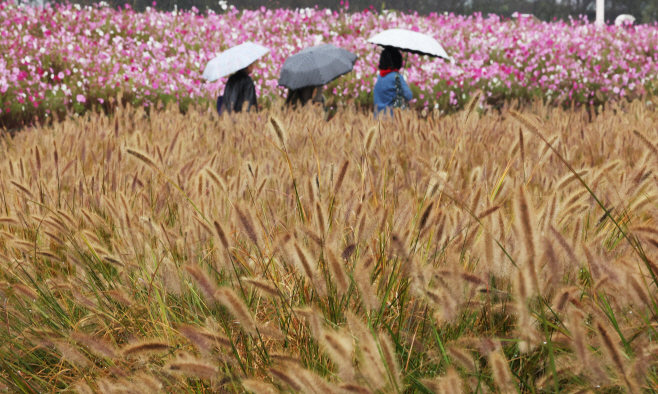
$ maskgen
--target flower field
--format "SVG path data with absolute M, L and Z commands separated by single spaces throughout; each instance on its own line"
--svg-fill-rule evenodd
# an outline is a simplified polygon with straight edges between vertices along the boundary
M 276 85 L 279 69 L 287 57 L 305 47 L 321 43 L 331 43 L 355 52 L 359 57 L 354 72 L 332 83 L 328 90 L 330 102 L 338 106 L 352 102 L 361 105 L 371 105 L 379 49 L 365 41 L 372 35 L 386 28 L 405 28 L 424 32 L 438 38 L 455 62 L 409 56 L 405 73 L 408 81 L 415 85 L 416 106 L 449 111 L 463 104 L 474 90 L 483 90 L 491 101 L 538 96 L 553 102 L 598 104 L 604 101 L 638 97 L 654 91 L 657 73 L 658 26 L 648 25 L 620 28 L 611 26 L 600 29 L 585 21 L 543 23 L 530 18 L 503 20 L 496 16 L 415 15 L 390 12 L 374 13 L 306 9 L 241 11 L 231 8 L 224 14 L 189 12 L 134 12 L 130 9 L 113 10 L 107 7 L 82 8 L 77 6 L 18 7 L 9 1 L 0 4 L 0 108 L 4 125 L 46 114 L 50 111 L 82 111 L 95 105 L 107 107 L 119 90 L 132 104 L 150 106 L 158 102 L 175 102 L 185 107 L 190 103 L 214 99 L 222 89 L 225 80 L 209 84 L 200 78 L 206 62 L 228 47 L 250 40 L 269 47 L 272 52 L 260 62 L 255 78 L 262 103 L 266 105 L 286 93 Z

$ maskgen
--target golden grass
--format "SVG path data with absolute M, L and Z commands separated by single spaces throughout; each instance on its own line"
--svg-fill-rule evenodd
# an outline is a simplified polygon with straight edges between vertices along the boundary
M 607 108 L 598 115 L 534 104 L 523 112 L 477 113 L 475 99 L 465 112 L 445 117 L 420 118 L 413 112 L 396 113 L 394 121 L 377 122 L 369 115 L 341 111 L 327 123 L 316 111 L 261 113 L 219 118 L 213 113 L 164 111 L 146 116 L 141 109 L 124 108 L 112 118 L 92 114 L 0 139 L 0 295 L 0 380 L 11 392 L 54 392 L 69 388 L 81 392 L 292 392 L 522 392 L 598 390 L 640 392 L 656 385 L 656 344 L 658 233 L 655 221 L 658 194 L 656 151 L 658 111 L 640 101 Z

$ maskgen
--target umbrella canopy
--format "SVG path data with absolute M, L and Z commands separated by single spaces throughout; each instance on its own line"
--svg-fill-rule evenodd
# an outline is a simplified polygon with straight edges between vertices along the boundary
M 403 51 L 447 59 L 451 59 L 438 41 L 428 35 L 404 29 L 388 29 L 370 38 L 368 42 L 387 47 L 393 47 Z
M 628 24 L 632 25 L 635 22 L 636 18 L 631 15 L 627 14 L 620 14 L 615 20 L 615 24 L 616 26 L 620 26 Z
M 221 53 L 213 59 L 207 64 L 203 73 L 203 77 L 211 82 L 245 68 L 269 52 L 269 49 L 260 45 L 250 42 L 246 42 L 229 49 Z
M 330 44 L 323 45 L 307 48 L 288 58 L 284 63 L 279 81 L 279 85 L 293 90 L 309 86 L 320 86 L 328 83 L 340 76 L 351 71 L 357 58 L 355 54 L 344 49 L 338 48 Z

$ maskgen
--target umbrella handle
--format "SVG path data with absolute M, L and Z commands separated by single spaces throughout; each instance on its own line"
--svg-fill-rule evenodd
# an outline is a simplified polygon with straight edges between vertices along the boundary
M 406 67 L 407 63 L 408 52 L 405 52 L 404 65 L 403 63 L 404 69 L 403 71 L 406 71 Z M 403 74 L 402 73 L 403 77 L 407 77 L 405 76 L 407 75 Z

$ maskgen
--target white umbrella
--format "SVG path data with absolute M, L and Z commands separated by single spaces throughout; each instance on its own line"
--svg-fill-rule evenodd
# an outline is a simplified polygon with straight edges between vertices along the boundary
M 203 77 L 211 82 L 245 68 L 269 52 L 269 49 L 260 45 L 250 42 L 246 42 L 229 49 L 221 53 L 213 59 L 207 64 L 203 73 Z
M 631 15 L 627 14 L 620 14 L 615 20 L 615 24 L 616 26 L 620 26 L 628 24 L 631 25 L 635 22 L 636 18 Z
M 451 59 L 438 41 L 430 36 L 421 33 L 403 29 L 388 29 L 370 38 L 368 42 L 376 44 L 385 47 L 393 47 L 403 51 L 424 55 L 439 57 L 446 59 Z

